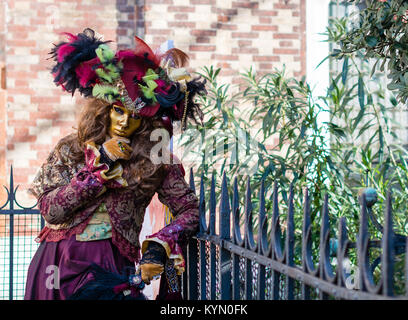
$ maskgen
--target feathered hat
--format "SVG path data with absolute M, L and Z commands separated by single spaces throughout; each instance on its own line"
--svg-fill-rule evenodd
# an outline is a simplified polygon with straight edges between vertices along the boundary
M 142 117 L 159 117 L 172 134 L 172 121 L 182 121 L 182 128 L 185 129 L 187 116 L 197 122 L 197 115 L 202 125 L 203 113 L 193 99 L 196 94 L 205 95 L 205 83 L 191 77 L 184 67 L 189 57 L 181 50 L 173 48 L 163 53 L 156 53 L 141 39 L 135 36 L 135 50 L 120 50 L 115 53 L 108 45 L 109 41 L 103 41 L 95 36 L 95 32 L 88 28 L 76 35 L 65 32 L 68 40 L 54 45 L 50 53 L 52 58 L 55 62 L 52 71 L 55 83 L 73 95 L 77 89 L 85 97 L 92 97 L 101 99 L 107 102 L 120 104 L 132 112 Z

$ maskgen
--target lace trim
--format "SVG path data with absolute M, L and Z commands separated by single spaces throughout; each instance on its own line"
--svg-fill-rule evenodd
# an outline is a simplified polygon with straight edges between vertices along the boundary
M 166 252 L 169 259 L 173 260 L 174 266 L 176 270 L 178 275 L 181 275 L 185 270 L 185 260 L 182 253 L 182 250 L 179 244 L 172 239 L 171 238 L 167 238 L 157 233 L 147 237 L 142 244 L 142 251 L 143 255 L 146 252 L 149 242 L 156 242 L 162 245 Z
M 167 254 L 165 249 L 162 245 L 158 243 L 153 241 L 149 241 L 147 249 L 144 251 L 140 264 L 155 264 L 163 266 L 165 265 Z

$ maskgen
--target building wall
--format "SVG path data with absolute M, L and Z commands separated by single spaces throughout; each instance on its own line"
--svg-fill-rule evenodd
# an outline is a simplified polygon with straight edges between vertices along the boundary
M 5 183 L 6 179 L 6 117 L 6 94 L 5 59 L 5 55 L 6 21 L 6 4 L 4 1 L 0 3 L 0 183 Z M 0 191 L 0 199 L 4 199 L 6 195 L 6 191 L 4 189 Z
M 107 39 L 114 40 L 120 48 L 130 48 L 133 44 L 133 35 L 138 35 L 154 48 L 169 39 L 174 40 L 174 45 L 190 55 L 190 66 L 192 70 L 211 65 L 222 68 L 221 82 L 238 84 L 238 74 L 253 66 L 257 71 L 267 72 L 285 65 L 289 75 L 299 77 L 305 73 L 305 0 L 262 0 L 257 1 L 231 0 L 42 0 L 35 1 L 23 0 L 6 0 L 0 4 L 0 65 L 3 60 L 6 67 L 6 103 L 1 103 L 2 91 L 0 93 L 0 184 L 6 184 L 10 166 L 13 165 L 15 180 L 22 191 L 26 188 L 56 142 L 65 135 L 72 132 L 78 110 L 75 105 L 81 102 L 81 98 L 77 96 L 72 97 L 54 85 L 49 71 L 51 63 L 47 55 L 52 45 L 63 38 L 59 33 L 66 31 L 76 34 L 89 26 Z
M 175 45 L 189 54 L 191 58 L 190 66 L 194 69 L 211 65 L 222 68 L 221 76 L 226 83 L 238 83 L 237 75 L 252 66 L 258 71 L 269 71 L 286 64 L 289 75 L 299 76 L 305 74 L 305 0 L 275 0 L 261 1 L 233 0 L 145 0 L 145 24 L 147 42 L 157 45 L 169 38 L 174 40 Z

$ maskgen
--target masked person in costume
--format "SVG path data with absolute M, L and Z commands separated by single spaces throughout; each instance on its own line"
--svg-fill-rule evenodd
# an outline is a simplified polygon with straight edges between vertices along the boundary
M 181 247 L 198 229 L 198 200 L 186 182 L 182 165 L 172 163 L 157 163 L 151 159 L 152 148 L 157 142 L 150 139 L 151 134 L 155 129 L 167 130 L 171 136 L 174 121 L 180 121 L 185 129 L 187 118 L 193 119 L 196 124 L 202 124 L 203 116 L 198 105 L 194 101 L 194 96 L 205 94 L 204 83 L 191 77 L 183 66 L 189 57 L 180 50 L 174 48 L 162 53 L 154 53 L 143 40 L 135 37 L 136 49 L 113 52 L 107 42 L 96 37 L 93 30 L 86 29 L 81 33 L 74 35 L 66 32 L 67 41 L 55 45 L 50 53 L 55 62 L 52 71 L 54 82 L 73 95 L 77 89 L 87 100 L 80 114 L 76 132 L 61 139 L 40 169 L 29 191 L 37 198 L 40 211 L 46 222 L 37 239 L 40 245 L 31 262 L 27 276 L 25 299 L 69 299 L 74 296 L 107 299 L 145 299 L 138 285 L 132 285 L 135 273 L 134 266 L 140 264 L 140 274 L 144 283 L 148 283 L 170 265 L 168 274 L 179 275 L 185 270 Z M 156 233 L 149 236 L 140 246 L 139 237 L 146 209 L 156 191 L 161 202 L 169 208 L 174 218 L 172 222 Z M 171 292 L 165 282 L 160 288 L 162 297 Z M 115 289 L 108 294 L 106 288 Z M 163 159 L 167 150 L 162 150 Z M 135 283 L 140 284 L 140 278 Z

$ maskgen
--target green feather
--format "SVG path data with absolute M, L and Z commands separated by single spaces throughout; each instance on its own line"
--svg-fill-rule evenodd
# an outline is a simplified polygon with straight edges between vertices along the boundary
M 105 44 L 102 44 L 98 46 L 98 47 L 95 51 L 98 57 L 102 63 L 105 63 L 110 61 L 114 58 L 115 54 L 109 46 Z
M 97 84 L 93 87 L 92 94 L 95 98 L 98 98 L 106 101 L 110 103 L 112 103 L 119 99 L 119 92 L 117 88 L 109 85 L 105 85 Z
M 105 71 L 103 68 L 99 68 L 95 70 L 96 73 L 99 77 L 100 78 L 106 82 L 111 83 L 113 83 L 113 80 L 111 76 L 106 72 Z
M 113 64 L 109 64 L 105 66 L 105 68 L 108 72 L 109 76 L 114 80 L 118 79 L 120 76 L 120 72 L 118 68 Z
M 120 77 L 120 69 L 118 68 L 124 67 L 120 64 L 116 65 L 113 61 L 115 54 L 110 47 L 105 44 L 101 44 L 95 51 L 103 66 L 103 68 L 99 68 L 95 70 L 98 76 L 104 81 L 112 84 L 114 81 Z

